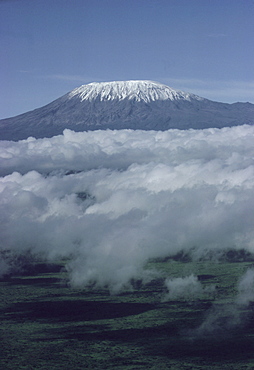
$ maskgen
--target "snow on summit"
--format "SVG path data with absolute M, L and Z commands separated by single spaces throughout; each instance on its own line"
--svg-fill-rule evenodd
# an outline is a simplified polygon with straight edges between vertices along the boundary
M 163 84 L 151 81 L 133 80 L 129 81 L 98 82 L 92 83 L 78 87 L 69 93 L 69 98 L 71 98 L 78 95 L 82 101 L 87 100 L 91 101 L 96 99 L 105 100 L 121 100 L 125 99 L 148 102 L 159 100 L 190 100 L 191 97 L 202 100 L 203 99 L 195 95 L 175 90 Z
M 254 105 L 242 103 L 231 104 L 215 102 L 190 93 L 179 91 L 160 83 L 144 80 L 132 80 L 128 81 L 95 82 L 80 86 L 49 104 L 45 106 L 15 117 L 0 120 L 0 140 L 11 140 L 15 141 L 27 138 L 31 136 L 37 138 L 51 137 L 57 135 L 62 134 L 65 129 L 70 129 L 77 132 L 85 131 L 104 130 L 108 129 L 117 130 L 123 129 L 164 131 L 170 129 L 197 129 L 231 127 L 246 124 L 254 125 Z

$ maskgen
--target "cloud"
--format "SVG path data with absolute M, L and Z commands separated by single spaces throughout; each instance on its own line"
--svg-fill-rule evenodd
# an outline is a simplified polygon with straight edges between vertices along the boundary
M 43 77 L 50 79 L 59 80 L 60 80 L 76 82 L 84 83 L 84 81 L 88 81 L 86 80 L 88 79 L 81 75 L 76 75 L 58 74 L 50 74 L 52 75 L 47 75 Z
M 208 36 L 206 37 L 215 38 L 222 38 L 227 37 L 227 34 L 223 33 L 211 33 L 206 35 Z
M 253 268 L 249 268 L 246 272 L 241 278 L 238 285 L 238 294 L 236 300 L 237 303 L 241 305 L 247 305 L 252 301 L 254 301 L 254 270 Z
M 165 132 L 124 130 L 116 131 L 101 131 L 78 133 L 67 130 L 61 135 L 48 139 L 29 139 L 17 142 L 1 141 L 0 158 L 1 177 L 0 182 L 0 222 L 1 234 L 0 249 L 15 256 L 27 253 L 52 261 L 57 258 L 65 258 L 69 260 L 67 267 L 71 284 L 78 286 L 84 286 L 92 283 L 98 286 L 107 286 L 113 293 L 127 287 L 132 278 L 149 279 L 150 274 L 144 267 L 149 258 L 166 257 L 183 250 L 196 259 L 232 248 L 254 252 L 253 210 L 254 206 L 254 150 L 253 145 L 254 127 L 245 125 L 232 128 L 182 131 L 170 130 Z M 9 259 L 3 259 L 2 265 L 6 272 Z
M 201 282 L 199 282 L 197 277 L 192 274 L 186 277 L 170 278 L 165 279 L 165 285 L 168 291 L 164 298 L 164 301 L 178 299 L 193 300 L 201 297 L 206 293 L 210 294 L 215 290 L 215 286 L 205 287 L 202 286 Z
M 101 78 L 82 75 L 63 74 L 52 74 L 48 75 L 41 75 L 40 77 L 47 79 L 50 79 L 63 81 L 77 83 L 84 84 L 94 82 L 99 82 L 103 81 Z
M 254 299 L 254 268 L 249 268 L 241 277 L 237 286 L 237 294 L 233 302 L 227 303 L 213 304 L 210 310 L 207 311 L 205 319 L 199 327 L 189 332 L 190 336 L 199 336 L 204 337 L 211 336 L 213 337 L 219 334 L 224 336 L 229 334 L 236 328 L 245 325 L 248 319 L 248 313 L 247 309 L 249 305 Z M 178 294 L 187 290 L 187 285 L 190 292 L 197 293 L 199 287 L 193 277 L 191 281 L 188 277 L 189 280 L 185 279 L 184 284 L 180 288 Z M 169 294 L 170 292 L 171 285 L 173 285 L 173 290 L 171 290 L 177 294 L 176 285 L 173 280 L 169 286 Z
M 166 78 L 158 78 L 158 81 L 160 81 L 171 86 L 173 88 L 193 93 L 205 98 L 212 100 L 230 103 L 241 102 L 254 102 L 254 81 L 228 80 L 212 80 L 204 79 L 206 80 L 198 79 L 173 79 L 164 77 Z

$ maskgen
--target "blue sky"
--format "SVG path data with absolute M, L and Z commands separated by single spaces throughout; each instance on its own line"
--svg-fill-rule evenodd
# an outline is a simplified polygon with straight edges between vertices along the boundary
M 63 95 L 77 86 L 95 81 L 104 81 L 138 79 L 147 79 L 164 83 L 173 88 L 195 93 L 212 100 L 227 102 L 245 101 L 254 102 L 254 0 L 86 0 L 0 0 L 0 45 L 1 49 L 0 68 L 1 89 L 0 94 L 0 118 L 10 117 L 42 106 Z

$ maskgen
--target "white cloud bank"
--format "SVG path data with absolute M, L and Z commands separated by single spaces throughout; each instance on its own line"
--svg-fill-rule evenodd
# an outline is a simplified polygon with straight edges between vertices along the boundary
M 1 141 L 0 146 L 0 224 L 1 232 L 0 249 L 19 254 L 28 251 L 33 254 L 41 254 L 50 261 L 67 256 L 70 260 L 68 267 L 71 283 L 82 286 L 94 281 L 101 286 L 108 285 L 113 292 L 121 289 L 134 277 L 144 276 L 143 266 L 149 258 L 169 256 L 181 250 L 190 251 L 195 247 L 193 258 L 212 252 L 217 253 L 228 248 L 245 249 L 254 253 L 254 127 L 245 125 L 232 128 L 182 131 L 174 130 L 163 132 L 122 130 L 118 131 L 101 131 L 76 133 L 66 129 L 62 135 L 47 139 L 29 139 L 18 142 Z M 6 261 L 1 263 L 3 272 L 7 272 Z
M 165 279 L 165 285 L 168 291 L 164 298 L 164 301 L 175 299 L 193 300 L 201 297 L 204 293 L 209 294 L 213 293 L 216 290 L 214 285 L 206 287 L 203 287 L 201 283 L 198 279 L 198 277 L 192 274 L 186 277 L 170 278 Z

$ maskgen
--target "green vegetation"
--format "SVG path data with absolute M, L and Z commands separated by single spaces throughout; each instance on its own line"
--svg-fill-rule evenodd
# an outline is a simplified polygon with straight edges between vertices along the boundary
M 193 300 L 178 299 L 165 301 L 166 289 L 162 279 L 157 279 L 144 286 L 138 282 L 133 282 L 133 290 L 111 297 L 106 289 L 90 289 L 76 290 L 69 287 L 61 265 L 34 264 L 23 271 L 23 275 L 8 277 L 0 281 L 1 356 L 0 368 L 7 369 L 156 369 L 254 369 L 254 312 L 251 304 L 247 307 L 235 307 L 235 298 L 237 294 L 237 283 L 241 275 L 252 265 L 252 261 L 230 262 L 226 261 L 218 263 L 206 261 L 194 262 L 168 259 L 164 261 L 150 261 L 147 267 L 161 271 L 163 277 L 184 277 L 193 273 L 205 287 L 214 286 L 213 294 L 206 294 Z

